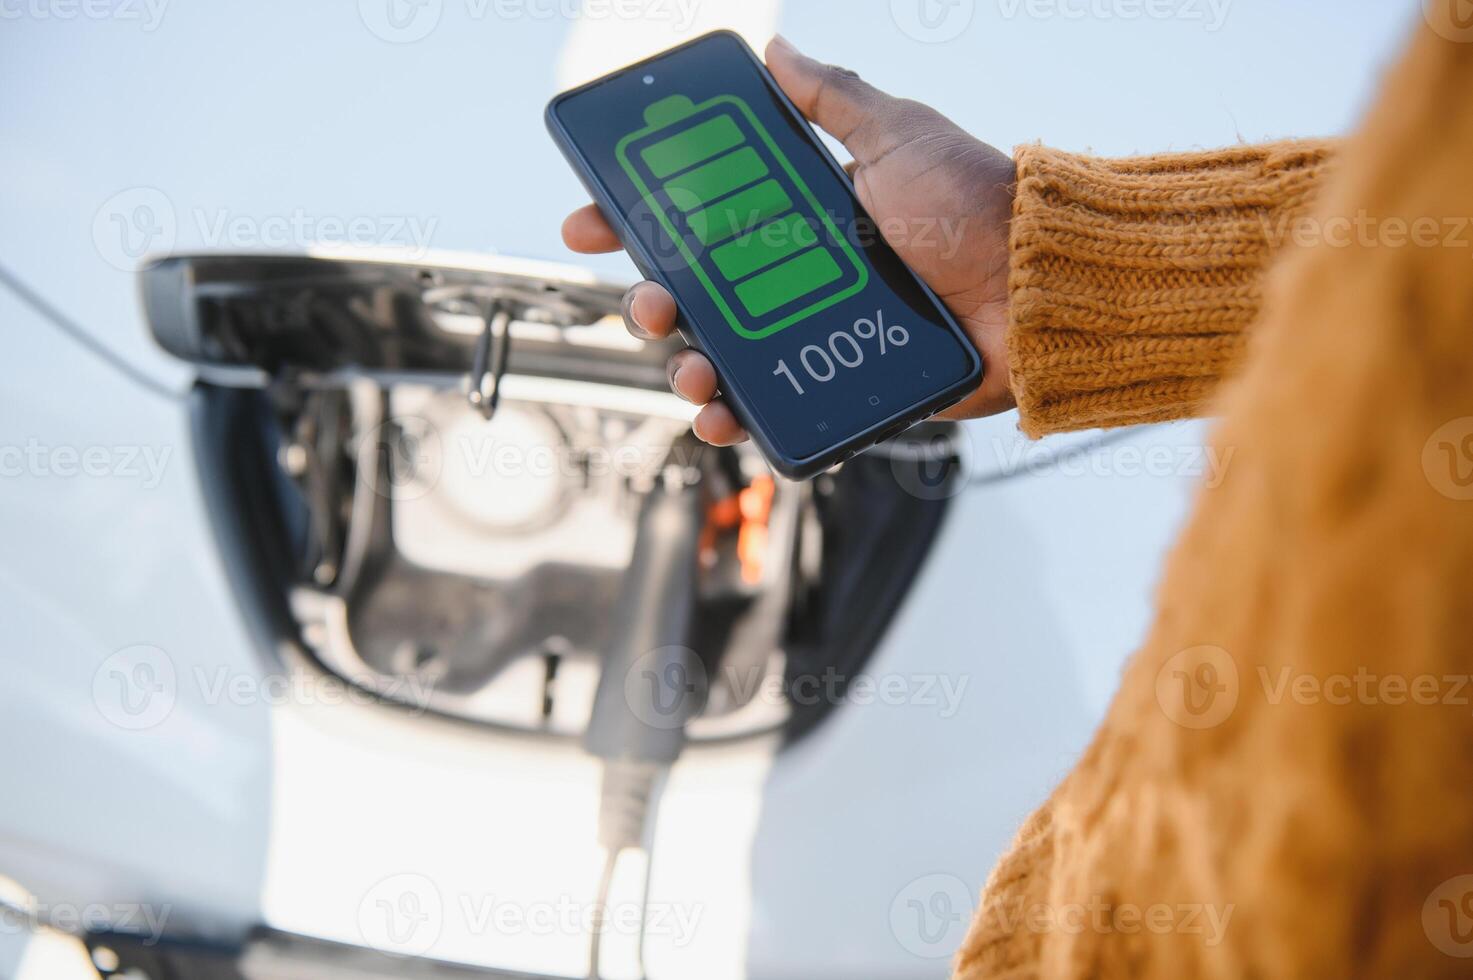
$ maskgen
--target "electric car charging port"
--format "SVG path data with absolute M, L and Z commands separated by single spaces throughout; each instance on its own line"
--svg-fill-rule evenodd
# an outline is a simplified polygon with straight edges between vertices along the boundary
M 793 699 L 795 684 L 816 680 L 837 691 L 864 666 L 935 538 L 949 494 L 916 492 L 909 469 L 937 465 L 923 455 L 874 451 L 803 485 L 774 477 L 749 445 L 716 450 L 687 437 L 691 407 L 665 390 L 664 363 L 674 346 L 635 342 L 617 320 L 622 288 L 558 267 L 508 261 L 404 263 L 369 258 L 211 255 L 168 258 L 145 270 L 144 293 L 152 330 L 165 349 L 199 367 L 194 403 L 197 456 L 217 491 L 210 502 L 243 597 L 268 607 L 279 634 L 306 654 L 306 660 L 392 702 L 502 729 L 568 739 L 584 735 L 605 658 L 632 606 L 686 604 L 702 698 L 687 732 L 694 745 L 780 732 L 789 740 L 813 729 L 843 698 Z M 701 482 L 701 527 L 689 544 L 696 581 L 689 590 L 625 588 L 639 538 L 641 505 L 673 466 Z M 921 438 L 947 433 L 945 423 L 926 423 Z

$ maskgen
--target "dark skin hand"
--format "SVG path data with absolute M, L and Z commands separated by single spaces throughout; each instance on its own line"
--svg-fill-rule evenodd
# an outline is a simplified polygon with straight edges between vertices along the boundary
M 859 200 L 897 253 L 942 299 L 982 355 L 986 369 L 981 387 L 941 416 L 957 420 L 991 414 L 1014 407 L 1008 377 L 1005 331 L 1007 321 L 1008 227 L 1015 177 L 1011 158 L 969 135 L 929 106 L 883 94 L 848 70 L 822 64 L 801 54 L 782 38 L 774 38 L 765 51 L 768 68 L 791 100 L 808 119 L 838 139 L 855 159 L 849 166 Z M 675 394 L 702 407 L 692 424 L 696 435 L 712 445 L 732 445 L 747 435 L 720 396 L 712 363 L 693 349 L 672 356 L 668 371 Z M 671 295 L 655 282 L 642 282 L 629 289 L 623 301 L 623 318 L 632 335 L 645 339 L 666 337 L 674 330 L 677 310 Z M 561 226 L 565 244 L 578 253 L 603 253 L 622 249 L 616 235 L 595 204 L 574 211 Z

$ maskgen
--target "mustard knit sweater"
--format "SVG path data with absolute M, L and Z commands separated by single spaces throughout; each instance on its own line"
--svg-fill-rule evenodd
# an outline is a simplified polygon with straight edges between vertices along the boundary
M 1220 417 L 1212 441 L 1233 453 L 1223 481 L 1204 490 L 1165 571 L 1154 626 L 1125 671 L 1117 697 L 1085 754 L 996 865 L 955 965 L 959 978 L 1431 977 L 1473 975 L 1473 601 L 1473 73 L 1473 52 L 1440 0 L 1361 131 L 1341 148 L 1302 142 L 1109 162 L 1031 147 L 1021 150 L 1012 240 L 1010 364 L 1024 429 L 1031 434 L 1172 418 L 1208 410 Z

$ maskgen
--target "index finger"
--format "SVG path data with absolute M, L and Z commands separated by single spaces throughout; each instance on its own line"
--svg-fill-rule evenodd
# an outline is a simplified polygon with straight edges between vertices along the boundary
M 561 231 L 564 242 L 572 251 L 588 254 L 605 253 L 622 250 L 623 246 L 613 229 L 595 204 L 589 204 L 574 211 L 564 220 Z

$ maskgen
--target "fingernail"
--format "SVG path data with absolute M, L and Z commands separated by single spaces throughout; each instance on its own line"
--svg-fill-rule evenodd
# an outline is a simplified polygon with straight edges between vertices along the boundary
M 790 41 L 780 34 L 775 34 L 772 39 L 773 43 L 785 50 L 793 53 L 797 53 L 797 49 Z
M 633 334 L 642 339 L 653 340 L 655 336 L 638 322 L 634 308 L 638 290 L 630 290 L 626 295 L 623 302 L 626 325 Z

